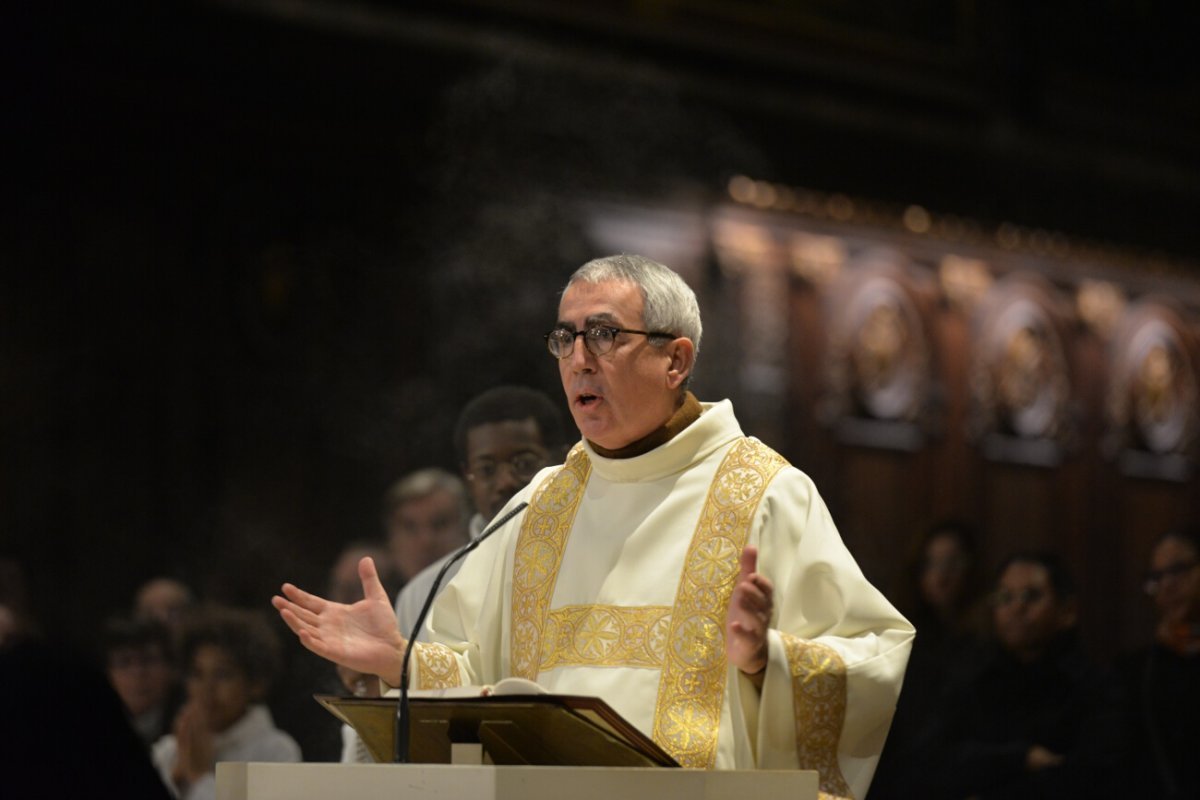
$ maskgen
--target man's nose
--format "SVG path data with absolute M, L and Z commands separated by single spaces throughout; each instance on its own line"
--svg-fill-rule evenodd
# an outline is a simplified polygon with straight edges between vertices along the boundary
M 496 476 L 494 482 L 494 487 L 496 492 L 511 496 L 515 491 L 523 486 L 525 482 L 517 473 L 517 470 L 510 464 L 506 462 L 498 465 Z
M 594 366 L 594 359 L 596 358 L 587 347 L 585 337 L 580 337 L 576 342 L 569 358 L 572 369 L 578 372 L 580 371 L 591 370 Z

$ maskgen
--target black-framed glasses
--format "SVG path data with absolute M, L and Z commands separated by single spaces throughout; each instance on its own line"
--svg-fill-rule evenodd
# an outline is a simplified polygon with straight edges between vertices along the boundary
M 652 338 L 675 338 L 675 334 L 664 332 L 656 332 L 636 330 L 603 325 L 593 325 L 581 331 L 573 331 L 566 328 L 557 328 L 544 335 L 549 352 L 557 359 L 565 359 L 572 355 L 576 338 L 582 336 L 588 351 L 597 356 L 605 355 L 613 349 L 617 335 L 623 333 L 643 335 Z
M 1169 565 L 1160 569 L 1147 572 L 1145 582 L 1143 587 L 1145 592 L 1150 595 L 1156 594 L 1164 580 L 1181 576 L 1197 566 L 1200 562 L 1196 560 L 1186 560 Z

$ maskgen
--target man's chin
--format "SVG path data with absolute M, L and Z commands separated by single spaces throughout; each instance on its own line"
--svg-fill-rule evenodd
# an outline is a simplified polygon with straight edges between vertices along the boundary
M 603 420 L 599 419 L 597 415 L 588 413 L 582 409 L 572 407 L 572 415 L 575 423 L 582 436 L 591 442 L 597 442 L 597 437 L 603 437 L 607 427 Z

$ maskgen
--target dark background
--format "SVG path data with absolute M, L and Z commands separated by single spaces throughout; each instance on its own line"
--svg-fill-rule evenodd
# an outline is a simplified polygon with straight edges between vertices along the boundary
M 140 3 L 10 10 L 5 28 L 6 211 L 0 226 L 0 550 L 28 567 L 36 614 L 49 632 L 81 642 L 151 574 L 177 573 L 211 599 L 262 606 L 283 579 L 318 587 L 342 543 L 379 534 L 378 500 L 386 485 L 409 469 L 434 463 L 454 468 L 448 433 L 459 406 L 474 393 L 502 381 L 536 385 L 558 397 L 557 375 L 540 342 L 567 274 L 598 252 L 577 208 L 584 199 L 702 208 L 723 201 L 732 175 L 924 207 L 990 223 L 1006 221 L 1173 261 L 1199 281 L 1200 111 L 1193 29 L 1179 4 L 1160 2 L 629 2 L 249 2 Z M 838 517 L 847 493 L 834 470 L 811 464 Z M 697 392 L 707 399 L 736 394 L 727 377 L 701 368 Z M 1168 503 L 1196 516 L 1189 487 L 1167 487 Z M 814 448 L 792 440 L 775 444 L 800 467 Z M 1054 483 L 1033 478 L 1035 502 L 1054 502 Z

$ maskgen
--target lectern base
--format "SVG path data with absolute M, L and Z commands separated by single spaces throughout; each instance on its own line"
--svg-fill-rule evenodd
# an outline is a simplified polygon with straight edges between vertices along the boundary
M 228 762 L 217 764 L 217 800 L 326 800 L 333 797 L 366 800 L 614 800 L 621 798 L 653 798 L 657 800 L 746 800 L 757 797 L 778 797 L 790 800 L 817 800 L 818 775 L 812 771 L 715 771 L 655 768 L 492 766 L 473 766 L 434 764 L 340 764 L 318 763 L 289 764 Z

